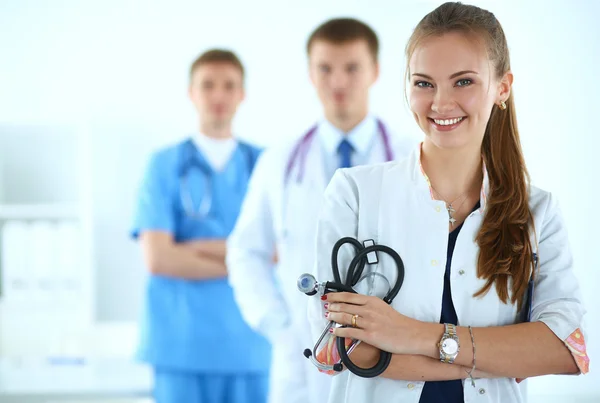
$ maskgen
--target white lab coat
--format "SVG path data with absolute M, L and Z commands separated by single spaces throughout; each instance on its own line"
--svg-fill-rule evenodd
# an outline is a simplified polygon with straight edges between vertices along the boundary
M 260 158 L 254 171 L 244 203 L 235 228 L 228 240 L 227 263 L 230 283 L 243 316 L 250 325 L 267 336 L 273 344 L 273 356 L 270 403 L 308 402 L 322 402 L 330 387 L 329 377 L 316 371 L 303 354 L 304 349 L 312 346 L 314 342 L 311 338 L 306 312 L 309 297 L 298 291 L 296 284 L 297 278 L 303 273 L 310 272 L 315 263 L 314 254 L 317 219 L 321 206 L 322 196 L 330 178 L 323 160 L 324 151 L 322 142 L 314 137 L 306 158 L 303 180 L 299 182 L 297 176 L 300 164 L 296 163 L 285 185 L 286 166 L 299 139 L 283 146 L 266 150 Z M 396 158 L 407 156 L 417 142 L 406 138 L 402 139 L 390 133 L 391 148 Z M 378 134 L 368 156 L 369 162 L 374 163 L 385 161 L 383 144 Z M 275 267 L 271 261 L 276 250 L 278 257 L 278 263 Z
M 418 148 L 410 157 L 402 161 L 337 171 L 327 190 L 318 229 L 316 277 L 322 281 L 331 278 L 330 255 L 333 244 L 342 237 L 351 236 L 360 240 L 374 239 L 376 243 L 389 246 L 399 253 L 405 265 L 405 277 L 403 286 L 392 304 L 396 310 L 409 317 L 428 322 L 439 322 L 441 309 L 448 240 L 448 215 L 443 201 L 432 200 L 428 184 L 420 168 L 420 153 Z M 584 309 L 581 302 L 578 282 L 573 272 L 573 262 L 562 217 L 555 198 L 549 193 L 532 186 L 529 203 L 534 216 L 535 230 L 538 240 L 539 272 L 534 291 L 532 321 L 542 321 L 563 341 L 581 326 Z M 483 297 L 476 299 L 471 296 L 485 284 L 476 274 L 478 247 L 474 240 L 483 218 L 488 182 L 485 173 L 481 201 L 482 207 L 468 216 L 458 237 L 451 263 L 451 287 L 453 300 L 460 326 L 484 327 L 513 324 L 517 321 L 518 313 L 514 305 L 501 303 L 494 287 Z M 328 403 L 341 403 L 386 402 L 394 395 L 394 401 L 406 403 L 418 403 L 424 382 L 411 382 L 379 378 L 365 379 L 346 371 L 334 377 Z M 469 381 L 464 383 L 464 401 L 494 403 L 519 403 L 524 401 L 520 388 L 514 379 L 478 379 L 474 389 Z M 318 336 L 327 322 L 323 317 L 322 301 L 314 297 L 309 304 L 309 318 L 314 338 Z M 384 275 L 393 283 L 396 277 L 396 266 L 387 255 L 379 254 L 379 264 L 366 267 Z M 348 248 L 340 254 L 340 271 L 343 279 L 350 259 Z

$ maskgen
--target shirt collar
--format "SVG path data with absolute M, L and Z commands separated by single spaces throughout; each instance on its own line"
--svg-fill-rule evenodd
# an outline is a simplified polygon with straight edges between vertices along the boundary
M 422 190 L 429 192 L 429 196 L 431 200 L 435 200 L 429 178 L 423 169 L 421 162 L 421 156 L 423 141 L 418 146 L 413 155 L 413 162 L 414 166 L 413 173 L 413 178 L 417 183 L 418 187 Z M 489 180 L 486 166 L 484 161 L 482 162 L 483 180 L 480 195 L 480 205 L 479 212 L 483 212 L 485 208 L 487 196 L 489 189 Z
M 344 138 L 348 140 L 353 147 L 355 152 L 359 154 L 364 154 L 368 152 L 374 137 L 378 129 L 376 120 L 373 116 L 369 115 L 367 117 L 347 133 L 345 133 L 327 120 L 323 120 L 318 127 L 318 135 L 328 155 L 336 155 L 338 146 Z
M 206 135 L 201 132 L 196 132 L 191 137 L 194 144 L 199 150 L 206 150 L 211 148 L 209 147 L 214 147 L 231 148 L 235 146 L 236 142 L 235 137 L 230 137 L 221 139 L 217 139 L 210 137 Z

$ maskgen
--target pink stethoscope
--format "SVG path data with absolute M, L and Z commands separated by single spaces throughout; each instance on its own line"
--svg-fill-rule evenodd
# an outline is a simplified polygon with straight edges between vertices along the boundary
M 299 160 L 299 167 L 297 179 L 296 179 L 298 183 L 302 182 L 305 169 L 305 164 L 308 153 L 318 126 L 319 125 L 315 125 L 298 141 L 291 154 L 286 167 L 285 176 L 285 185 L 287 183 L 297 160 Z M 377 119 L 377 127 L 383 143 L 385 152 L 385 157 L 387 162 L 392 161 L 394 157 L 392 149 L 391 149 L 389 136 L 385 127 L 381 120 Z

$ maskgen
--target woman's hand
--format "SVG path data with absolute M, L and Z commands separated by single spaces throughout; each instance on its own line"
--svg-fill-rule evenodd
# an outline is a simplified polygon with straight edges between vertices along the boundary
M 332 333 L 339 337 L 348 337 L 360 340 L 380 349 L 395 354 L 421 354 L 423 350 L 420 335 L 426 331 L 430 332 L 436 329 L 424 329 L 428 326 L 439 326 L 440 339 L 443 332 L 443 325 L 426 323 L 413 319 L 401 314 L 379 298 L 351 293 L 341 292 L 326 294 L 326 317 L 331 321 L 350 326 L 346 328 L 332 328 Z M 356 315 L 356 327 L 352 328 L 352 317 Z

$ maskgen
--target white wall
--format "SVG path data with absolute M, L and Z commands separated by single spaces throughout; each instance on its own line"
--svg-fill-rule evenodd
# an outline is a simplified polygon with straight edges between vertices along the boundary
M 7 0 L 0 2 L 0 122 L 87 121 L 92 134 L 91 184 L 93 189 L 95 252 L 98 300 L 97 317 L 101 320 L 134 320 L 139 309 L 144 272 L 136 245 L 126 239 L 137 183 L 150 150 L 195 129 L 195 116 L 185 96 L 188 64 L 207 47 L 226 46 L 238 52 L 246 66 L 248 96 L 235 123 L 239 135 L 268 146 L 280 138 L 298 135 L 321 113 L 306 75 L 304 47 L 308 33 L 328 16 L 356 16 L 373 25 L 382 40 L 382 75 L 372 94 L 373 110 L 399 131 L 416 136 L 419 132 L 407 112 L 403 94 L 403 48 L 411 30 L 423 15 L 442 1 L 411 1 L 307 0 L 300 2 L 265 0 L 251 2 L 224 0 L 218 2 L 157 0 L 146 2 L 130 0 L 81 1 L 73 0 L 53 1 Z M 472 1 L 494 11 L 502 23 L 511 46 L 519 122 L 527 161 L 535 184 L 554 192 L 560 199 L 568 225 L 582 287 L 588 307 L 589 352 L 592 358 L 600 359 L 600 298 L 592 287 L 600 283 L 599 267 L 595 252 L 599 250 L 597 202 L 600 195 L 597 178 L 600 172 L 598 131 L 600 39 L 600 2 L 591 0 L 505 1 Z M 533 394 L 580 395 L 598 393 L 599 376 L 595 373 L 583 378 L 548 377 L 530 382 L 530 389 Z

